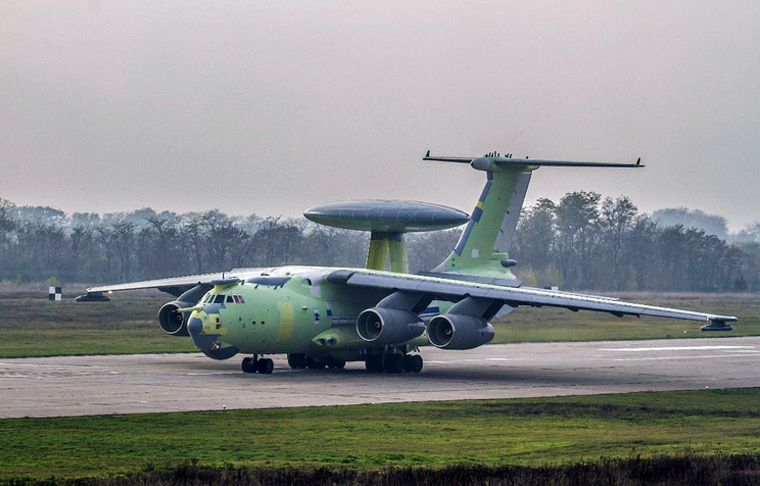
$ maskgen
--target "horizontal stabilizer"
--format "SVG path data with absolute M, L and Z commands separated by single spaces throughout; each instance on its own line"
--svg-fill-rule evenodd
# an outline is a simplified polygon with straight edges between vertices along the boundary
M 493 161 L 495 165 L 499 167 L 518 166 L 542 166 L 565 167 L 610 167 L 631 168 L 644 167 L 641 163 L 640 157 L 636 163 L 597 162 L 589 161 L 558 161 L 548 160 L 530 159 L 526 157 L 525 159 L 505 158 L 495 158 Z M 477 158 L 471 163 L 475 164 Z
M 634 163 L 582 161 L 546 160 L 542 159 L 518 158 L 499 156 L 465 157 L 435 156 L 430 156 L 429 150 L 423 160 L 462 163 L 468 163 L 474 168 L 480 170 L 488 170 L 494 167 L 517 167 L 521 166 L 534 167 L 601 167 L 624 168 L 632 168 L 645 167 L 641 163 L 641 157 Z

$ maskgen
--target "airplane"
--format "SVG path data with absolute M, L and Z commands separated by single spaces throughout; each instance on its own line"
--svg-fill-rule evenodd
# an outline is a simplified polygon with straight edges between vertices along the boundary
M 646 305 L 607 297 L 523 286 L 511 270 L 516 263 L 507 252 L 533 171 L 542 167 L 642 168 L 640 157 L 635 163 L 559 161 L 518 158 L 493 152 L 479 157 L 431 157 L 429 150 L 423 160 L 467 164 L 486 175 L 486 183 L 471 215 L 443 206 L 420 202 L 360 201 L 327 204 L 306 210 L 305 217 L 324 224 L 372 232 L 366 268 L 291 266 L 235 269 L 227 272 L 91 287 L 77 301 L 107 301 L 111 292 L 154 288 L 177 297 L 161 307 L 158 314 L 160 328 L 170 336 L 189 336 L 196 347 L 211 359 L 224 360 L 243 353 L 242 372 L 268 374 L 274 370 L 273 360 L 265 356 L 286 354 L 289 367 L 296 369 L 344 368 L 347 362 L 364 362 L 367 372 L 418 373 L 424 368 L 420 348 L 429 345 L 448 350 L 467 350 L 489 343 L 495 335 L 490 320 L 505 315 L 519 306 L 549 307 L 606 312 L 618 316 L 652 316 L 705 322 L 704 331 L 728 331 L 736 317 Z M 467 223 L 456 246 L 442 263 L 428 272 L 409 274 L 403 236 L 405 232 L 441 229 Z

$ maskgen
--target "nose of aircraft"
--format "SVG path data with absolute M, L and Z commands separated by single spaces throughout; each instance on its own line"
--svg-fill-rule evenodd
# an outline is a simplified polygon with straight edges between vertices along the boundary
M 221 316 L 216 313 L 209 314 L 203 310 L 197 310 L 192 312 L 188 320 L 187 327 L 189 333 L 195 345 L 205 354 L 211 358 L 221 360 L 230 358 L 239 352 L 238 348 L 233 345 L 217 342 L 223 333 L 219 331 L 221 323 Z
M 201 319 L 197 317 L 191 317 L 188 322 L 187 327 L 188 331 L 191 336 L 195 336 L 201 334 L 203 330 L 203 323 Z
M 214 320 L 220 323 L 220 316 L 214 314 L 210 316 L 205 310 L 194 310 L 191 314 L 188 320 L 187 327 L 189 333 L 195 345 L 202 350 L 208 350 L 213 348 L 220 333 L 215 331 L 220 328 L 213 324 Z

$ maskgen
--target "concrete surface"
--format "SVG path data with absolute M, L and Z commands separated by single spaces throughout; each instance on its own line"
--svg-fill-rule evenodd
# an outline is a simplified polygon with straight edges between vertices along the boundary
M 421 373 L 394 375 L 366 373 L 363 363 L 351 363 L 343 370 L 289 370 L 284 356 L 275 356 L 275 372 L 271 375 L 244 374 L 240 370 L 241 355 L 219 363 L 199 354 L 134 355 L 8 359 L 0 360 L 0 418 L 134 413 L 246 408 L 294 407 L 420 401 L 551 396 L 665 390 L 760 387 L 760 337 L 620 342 L 546 343 L 491 345 L 468 351 L 444 351 L 433 348 L 422 348 L 426 368 Z

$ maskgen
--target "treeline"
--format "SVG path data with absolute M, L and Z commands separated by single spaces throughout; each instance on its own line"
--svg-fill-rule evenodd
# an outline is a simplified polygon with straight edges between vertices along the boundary
M 180 214 L 143 209 L 135 212 L 103 215 L 78 213 L 69 218 L 45 208 L 26 212 L 29 217 L 24 219 L 13 217 L 18 213 L 7 200 L 0 210 L 0 280 L 20 282 L 37 282 L 50 280 L 91 284 L 138 280 L 230 270 L 235 267 L 253 267 L 306 262 L 317 265 L 326 265 L 341 261 L 351 265 L 363 265 L 367 244 L 361 234 L 311 225 L 302 220 L 262 219 L 257 217 L 233 218 L 216 210 L 199 213 Z
M 231 217 L 217 210 L 180 214 L 144 209 L 128 213 L 75 213 L 70 216 L 54 208 L 17 208 L 11 202 L 0 199 L 0 281 L 80 283 L 91 284 L 140 280 L 252 267 L 292 264 L 362 266 L 366 258 L 368 234 L 319 226 L 302 219 Z M 511 255 L 520 262 L 514 272 L 529 285 L 543 286 L 554 285 L 570 289 L 700 291 L 760 291 L 760 230 L 752 227 L 743 232 L 745 241 L 731 243 L 698 229 L 661 225 L 639 211 L 627 197 L 602 200 L 599 194 L 584 191 L 566 194 L 557 204 L 545 198 L 523 211 Z M 408 235 L 409 262 L 411 271 L 429 270 L 443 260 L 457 242 L 460 230 Z
M 645 214 L 641 214 L 628 197 L 602 199 L 598 193 L 581 191 L 566 194 L 558 203 L 542 198 L 533 206 L 524 211 L 519 222 L 513 255 L 522 265 L 519 276 L 528 283 L 556 282 L 562 287 L 574 289 L 634 290 L 659 291 L 760 291 L 760 236 L 756 223 L 740 233 L 731 244 L 701 229 L 687 228 L 682 225 L 662 226 Z

